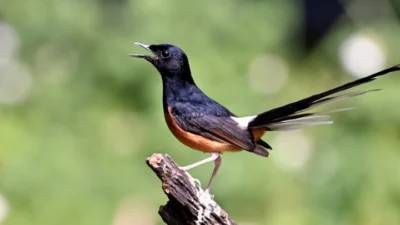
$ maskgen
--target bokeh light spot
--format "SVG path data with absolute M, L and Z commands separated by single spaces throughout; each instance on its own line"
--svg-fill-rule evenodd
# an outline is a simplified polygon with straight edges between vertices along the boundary
M 29 95 L 31 88 L 32 84 L 32 80 L 31 75 L 27 69 L 19 63 L 14 62 L 3 67 L 0 67 L 0 103 L 7 104 L 16 104 L 21 102 L 25 100 Z
M 0 21 L 0 67 L 7 66 L 13 58 L 19 47 L 19 40 L 17 34 L 12 26 L 4 22 Z
M 286 170 L 291 171 L 295 171 L 299 169 L 303 168 L 307 161 L 311 156 L 313 152 L 313 144 L 312 140 L 303 134 L 299 132 L 281 132 L 277 137 L 275 141 L 277 146 L 275 148 L 280 150 L 275 153 L 273 158 L 279 167 Z
M 248 78 L 251 86 L 256 92 L 263 94 L 273 94 L 279 92 L 286 83 L 289 69 L 286 61 L 277 55 L 266 55 L 268 54 L 259 56 L 252 60 L 249 66 L 248 74 Z
M 366 35 L 362 34 L 355 34 L 344 40 L 340 47 L 339 52 L 339 58 L 341 62 L 342 66 L 348 73 L 357 78 L 363 77 L 380 70 L 384 68 L 386 63 L 386 57 L 385 53 L 383 49 L 377 41 Z
M 9 205 L 7 200 L 4 196 L 0 194 L 0 223 L 2 223 L 6 218 L 9 211 Z

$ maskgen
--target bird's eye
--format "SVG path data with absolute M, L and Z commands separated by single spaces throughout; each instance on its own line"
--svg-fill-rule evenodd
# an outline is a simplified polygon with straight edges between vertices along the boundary
M 170 57 L 170 55 L 169 51 L 165 50 L 161 52 L 161 56 L 162 58 L 166 58 Z

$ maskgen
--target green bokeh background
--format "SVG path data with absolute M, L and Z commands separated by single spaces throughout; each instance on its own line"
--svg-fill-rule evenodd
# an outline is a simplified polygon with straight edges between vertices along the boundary
M 128 57 L 129 53 L 142 53 L 143 49 L 130 45 L 134 40 L 146 43 L 170 43 L 180 46 L 189 56 L 194 78 L 201 89 L 239 115 L 251 115 L 316 93 L 354 79 L 343 70 L 338 59 L 338 49 L 343 40 L 355 33 L 363 33 L 379 39 L 387 57 L 387 67 L 400 62 L 399 26 L 397 21 L 389 18 L 362 20 L 355 24 L 342 17 L 327 36 L 308 56 L 301 53 L 297 39 L 292 37 L 299 24 L 302 6 L 292 1 L 273 0 L 269 1 L 217 0 L 192 1 L 104 0 L 0 0 L 0 20 L 12 26 L 18 35 L 20 46 L 15 59 L 26 67 L 32 77 L 32 86 L 27 99 L 17 104 L 0 104 L 0 194 L 7 199 L 9 212 L 1 225 L 27 225 L 80 224 L 88 225 L 163 224 L 157 213 L 159 206 L 167 201 L 158 179 L 145 164 L 145 159 L 155 152 L 169 153 L 180 166 L 191 163 L 208 156 L 183 146 L 169 132 L 163 117 L 161 99 L 161 80 L 155 69 L 146 62 Z M 216 201 L 240 224 L 368 225 L 379 224 L 393 225 L 400 224 L 400 74 L 392 75 L 366 85 L 364 89 L 384 88 L 384 90 L 336 104 L 341 107 L 356 106 L 357 110 L 333 115 L 334 125 L 308 128 L 299 133 L 270 133 L 263 138 L 275 148 L 268 160 L 245 152 L 224 154 L 221 168 L 212 188 Z M 284 86 L 276 93 L 268 94 L 255 91 L 250 83 L 248 74 L 249 66 L 254 59 L 263 54 L 273 54 L 284 60 L 288 68 L 288 77 Z M 309 155 L 300 167 L 293 167 L 276 159 L 296 153 L 298 135 L 309 142 L 305 151 Z M 191 174 L 206 184 L 212 171 L 212 164 L 192 169 Z M 260 72 L 274 81 L 274 69 Z

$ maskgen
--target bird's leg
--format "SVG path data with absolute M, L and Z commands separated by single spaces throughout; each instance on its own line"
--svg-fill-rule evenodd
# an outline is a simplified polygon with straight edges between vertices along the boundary
M 215 165 L 213 172 L 207 187 L 205 191 L 207 193 L 213 198 L 213 197 L 210 193 L 210 189 L 212 182 L 214 179 L 221 164 L 221 158 L 219 154 L 220 153 L 211 153 L 211 156 L 198 162 L 182 167 L 178 167 L 182 170 L 187 171 L 193 168 L 206 163 L 209 162 L 214 161 Z
M 217 153 L 211 153 L 211 156 L 207 158 L 197 162 L 183 167 L 178 167 L 182 170 L 187 171 L 193 168 L 206 163 L 216 160 L 218 157 L 219 159 L 219 154 Z
M 212 182 L 214 179 L 221 164 L 221 158 L 219 154 L 218 154 L 217 158 L 214 160 L 215 166 L 211 177 L 207 187 L 205 191 L 210 194 L 210 189 Z

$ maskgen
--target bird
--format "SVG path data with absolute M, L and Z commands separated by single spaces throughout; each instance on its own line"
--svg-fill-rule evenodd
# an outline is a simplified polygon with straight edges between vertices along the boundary
M 222 105 L 205 94 L 196 84 L 192 76 L 188 58 L 184 51 L 179 47 L 169 44 L 154 44 L 148 45 L 137 42 L 133 43 L 147 50 L 153 55 L 132 54 L 128 56 L 144 59 L 152 64 L 158 71 L 162 78 L 163 94 L 163 108 L 165 121 L 171 133 L 181 142 L 190 148 L 211 154 L 207 158 L 186 166 L 178 167 L 182 170 L 186 171 L 209 162 L 214 162 L 214 169 L 205 191 L 210 194 L 210 188 L 221 164 L 221 154 L 225 152 L 238 152 L 243 150 L 267 158 L 272 147 L 268 143 L 261 139 L 266 132 L 273 131 L 286 131 L 297 130 L 310 126 L 334 123 L 328 120 L 331 113 L 347 111 L 355 108 L 340 108 L 316 112 L 309 112 L 308 110 L 324 105 L 362 95 L 379 89 L 341 93 L 346 90 L 373 81 L 378 77 L 392 72 L 400 70 L 400 64 L 391 67 L 378 72 L 331 89 L 273 109 L 268 110 L 252 116 L 239 117 Z

